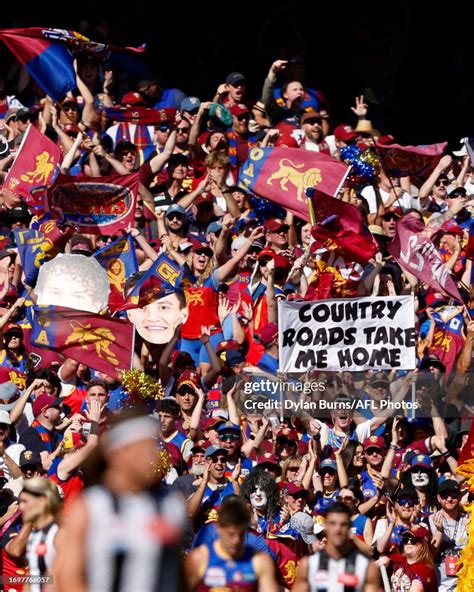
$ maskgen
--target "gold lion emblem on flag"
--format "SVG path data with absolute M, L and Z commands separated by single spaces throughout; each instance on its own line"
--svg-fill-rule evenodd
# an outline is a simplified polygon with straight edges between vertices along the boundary
M 36 168 L 32 171 L 27 172 L 21 175 L 20 179 L 25 182 L 32 184 L 46 185 L 49 181 L 55 169 L 55 165 L 54 158 L 49 155 L 47 151 L 44 151 L 36 157 L 35 164 Z
M 306 171 L 302 171 L 296 170 L 304 168 L 305 163 L 296 164 L 287 158 L 283 158 L 279 163 L 280 168 L 267 179 L 267 184 L 271 186 L 274 180 L 280 180 L 280 188 L 284 191 L 289 192 L 287 185 L 289 182 L 296 188 L 298 201 L 304 201 L 303 194 L 305 190 L 309 187 L 313 188 L 322 181 L 322 177 L 320 169 L 316 168 L 311 168 Z
M 97 356 L 114 365 L 118 365 L 118 360 L 115 354 L 110 348 L 115 341 L 115 337 L 110 329 L 103 327 L 92 329 L 90 324 L 83 324 L 78 321 L 70 321 L 69 323 L 73 331 L 65 341 L 65 346 L 79 341 L 82 348 L 87 350 L 90 344 L 94 345 Z

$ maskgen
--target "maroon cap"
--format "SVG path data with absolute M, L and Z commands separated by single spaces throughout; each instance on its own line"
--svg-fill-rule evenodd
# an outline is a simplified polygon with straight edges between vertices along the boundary
M 289 230 L 289 226 L 283 219 L 275 218 L 269 218 L 265 223 L 265 230 L 268 231 L 272 232 L 278 230 L 282 228 L 287 228 L 285 229 Z
M 62 100 L 60 102 L 61 106 L 63 106 L 67 104 L 73 104 L 77 105 L 78 103 L 76 97 L 72 96 L 67 96 Z
M 300 148 L 300 147 L 296 138 L 289 134 L 285 134 L 278 136 L 275 143 L 275 147 L 283 147 L 296 148 Z
M 47 394 L 42 394 L 33 402 L 32 407 L 34 417 L 36 417 L 44 411 L 49 408 L 53 407 L 57 407 L 59 408 L 61 404 L 61 400 Z
M 322 120 L 321 114 L 317 111 L 313 109 L 313 110 L 306 111 L 301 117 L 300 121 L 300 125 L 302 125 L 305 123 L 310 119 L 317 119 Z
M 172 366 L 177 365 L 178 361 L 182 363 L 188 361 L 193 364 L 193 360 L 191 356 L 188 352 L 186 352 L 179 350 L 174 350 L 171 355 L 171 364 Z
M 269 248 L 265 248 L 258 254 L 257 259 L 260 259 L 266 256 L 270 256 L 271 258 L 275 259 L 276 255 L 275 251 Z
M 294 495 L 303 492 L 307 494 L 308 494 L 308 490 L 304 487 L 302 483 L 295 481 L 288 483 L 288 484 L 286 488 L 288 496 L 289 495 Z
M 200 376 L 196 370 L 190 369 L 186 369 L 181 375 L 178 380 L 177 387 L 178 392 L 182 386 L 189 386 L 195 389 L 200 389 L 202 388 Z
M 289 272 L 290 268 L 291 268 L 291 264 L 287 257 L 280 255 L 277 254 L 274 258 L 275 264 L 275 266 L 274 264 L 275 269 L 279 268 Z
M 21 326 L 19 324 L 15 323 L 7 323 L 3 328 L 3 334 L 6 335 L 7 333 L 14 332 L 20 333 L 23 337 L 23 330 Z
M 401 218 L 403 214 L 403 211 L 400 209 L 402 208 L 394 207 L 390 207 L 385 209 L 383 217 L 387 216 L 385 215 L 393 214 L 399 218 Z
M 427 528 L 422 525 L 417 524 L 419 525 L 415 525 L 408 530 L 405 530 L 402 534 L 402 538 L 403 536 L 404 535 L 409 534 L 418 539 L 427 541 L 429 536 L 429 532 Z
M 464 232 L 463 230 L 457 223 L 452 220 L 451 220 L 444 222 L 440 229 L 446 234 L 452 234 L 460 236 L 464 236 Z
M 203 428 L 206 432 L 207 431 L 211 429 L 216 429 L 227 422 L 226 421 L 223 417 L 216 416 L 216 417 L 205 418 L 207 419 L 203 422 Z
M 201 440 L 196 441 L 191 449 L 191 452 L 195 452 L 200 451 L 204 452 L 211 444 L 208 440 L 201 439 Z
M 276 434 L 276 438 L 284 437 L 289 440 L 293 441 L 298 442 L 298 435 L 296 431 L 296 430 L 288 428 L 283 428 Z
M 244 114 L 249 113 L 249 111 L 246 105 L 244 104 L 235 104 L 228 110 L 230 111 L 232 115 L 238 116 Z
M 211 258 L 214 254 L 212 248 L 206 243 L 200 242 L 201 243 L 197 243 L 192 247 L 191 251 L 194 253 L 201 251 L 206 251 L 206 252 Z
M 381 436 L 377 436 L 373 435 L 375 436 L 371 436 L 365 440 L 363 444 L 364 450 L 366 450 L 373 447 L 381 449 L 385 449 L 386 448 L 386 444 L 384 438 Z
M 274 321 L 263 326 L 260 332 L 259 340 L 263 345 L 267 345 L 273 341 L 278 335 L 278 325 Z
M 240 351 L 241 349 L 241 345 L 235 340 L 230 339 L 232 340 L 227 340 L 220 342 L 217 346 L 216 351 L 217 355 L 223 351 L 228 350 Z
M 144 100 L 141 94 L 137 92 L 128 92 L 124 94 L 121 100 L 121 105 L 145 105 Z
M 264 454 L 259 457 L 258 457 L 256 466 L 271 465 L 278 469 L 281 473 L 281 467 L 279 462 L 277 458 L 274 454 L 268 453 L 264 453 Z
M 199 205 L 203 203 L 207 203 L 212 204 L 214 201 L 213 195 L 209 192 L 204 192 L 199 195 L 194 201 L 194 205 Z
M 338 126 L 334 129 L 334 135 L 336 139 L 345 142 L 349 142 L 355 140 L 358 136 L 353 127 L 349 125 L 342 124 Z

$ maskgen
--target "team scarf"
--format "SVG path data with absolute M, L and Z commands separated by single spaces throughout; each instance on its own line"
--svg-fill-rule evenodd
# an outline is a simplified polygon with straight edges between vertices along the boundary
M 232 168 L 238 168 L 237 153 L 238 139 L 238 135 L 234 133 L 231 128 L 226 134 L 228 141 L 228 154 Z M 255 135 L 249 135 L 247 138 L 247 142 L 249 149 L 255 147 L 256 143 L 256 139 Z

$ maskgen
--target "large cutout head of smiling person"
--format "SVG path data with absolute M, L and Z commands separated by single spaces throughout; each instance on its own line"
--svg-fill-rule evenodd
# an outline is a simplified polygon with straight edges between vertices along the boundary
M 173 336 L 178 325 L 186 322 L 189 313 L 184 292 L 180 290 L 165 290 L 160 293 L 159 298 L 141 308 L 127 310 L 128 318 L 136 327 L 139 334 L 145 341 L 155 344 L 162 344 L 169 343 Z
M 59 254 L 53 259 L 45 263 L 40 267 L 35 292 L 37 296 L 37 304 L 41 306 L 53 305 L 66 307 L 93 313 L 97 313 L 107 308 L 110 286 L 106 270 L 102 268 L 95 258 L 77 254 Z

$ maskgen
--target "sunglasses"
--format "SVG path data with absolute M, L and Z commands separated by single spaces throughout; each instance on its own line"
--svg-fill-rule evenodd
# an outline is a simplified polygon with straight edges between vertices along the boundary
M 386 215 L 382 218 L 386 221 L 394 221 L 398 220 L 398 216 L 397 216 L 393 214 L 389 214 L 387 215 Z
M 291 466 L 287 468 L 287 472 L 298 472 L 300 468 L 300 466 Z
M 113 242 L 117 237 L 113 235 L 103 235 L 99 237 L 98 240 L 105 242 Z
M 298 492 L 300 493 L 290 494 L 289 494 L 294 500 L 305 499 L 307 498 L 307 493 L 305 492 Z
M 303 123 L 313 125 L 317 124 L 321 124 L 321 122 L 322 120 L 314 118 L 315 119 L 311 118 L 313 119 L 308 119 Z
M 6 431 L 9 427 L 10 429 L 10 425 L 2 423 L 0 425 L 0 431 Z
M 435 186 L 442 186 L 440 185 L 447 187 L 449 185 L 449 181 L 445 180 L 439 180 L 435 182 Z
M 137 206 L 143 206 L 143 201 L 138 201 L 137 204 Z
M 177 129 L 177 133 L 186 134 L 184 133 L 189 133 L 190 129 L 189 127 L 178 127 Z
M 285 438 L 277 438 L 276 442 L 282 446 L 291 447 L 298 445 L 297 444 L 295 441 L 289 440 Z
M 240 440 L 240 435 L 236 434 L 232 434 L 228 433 L 230 434 L 222 434 L 224 435 L 220 436 L 220 440 L 224 442 L 227 442 Z
M 380 449 L 376 448 L 370 448 L 366 450 L 366 454 L 369 456 L 376 454 L 378 455 L 382 455 L 382 453 Z
M 170 131 L 171 127 L 166 125 L 160 125 L 157 131 L 163 132 L 164 133 Z
M 63 107 L 65 111 L 73 111 L 78 112 L 78 108 L 76 106 L 70 105 L 71 106 L 67 106 Z
M 226 464 L 227 462 L 227 457 L 225 456 L 218 456 L 220 457 L 215 457 L 211 459 L 213 464 L 222 463 L 222 464 Z
M 178 213 L 172 213 L 166 217 L 170 220 L 171 220 L 175 219 L 180 220 L 184 219 L 184 216 L 182 214 Z
M 336 501 L 344 503 L 349 504 L 354 502 L 356 498 L 353 496 L 337 496 L 336 499 Z
M 405 536 L 407 535 L 402 535 L 401 540 L 402 545 L 410 544 L 411 545 L 415 545 L 420 542 L 420 540 L 411 535 Z
M 327 538 L 327 535 L 325 531 L 321 531 L 323 532 L 318 533 L 315 535 L 318 541 L 322 541 L 323 539 Z
M 249 121 L 250 119 L 250 115 L 248 114 L 242 114 L 237 116 L 236 116 L 238 121 L 245 121 L 243 120 Z
M 459 493 L 458 493 L 454 491 L 447 491 L 439 494 L 441 498 L 441 499 L 445 500 L 449 498 L 450 497 L 453 499 L 459 499 L 460 496 Z
M 401 498 L 397 500 L 397 502 L 400 506 L 405 507 L 413 508 L 415 505 L 415 501 L 411 499 Z

